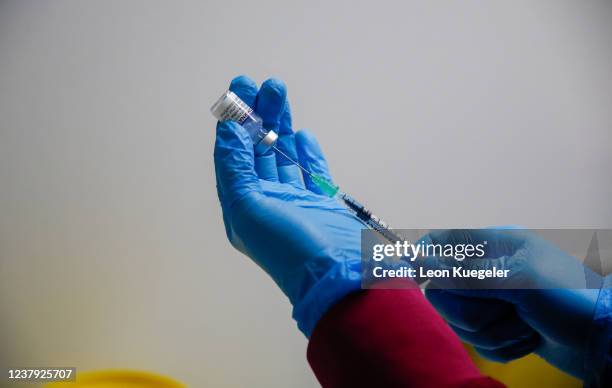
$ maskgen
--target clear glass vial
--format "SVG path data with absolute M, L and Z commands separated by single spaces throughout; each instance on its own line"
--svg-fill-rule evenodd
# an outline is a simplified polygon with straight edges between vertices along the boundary
M 244 127 L 249 134 L 254 145 L 255 153 L 259 155 L 264 153 L 273 146 L 278 138 L 276 132 L 264 129 L 262 119 L 244 102 L 235 94 L 230 91 L 226 91 L 209 110 L 218 121 L 235 121 Z

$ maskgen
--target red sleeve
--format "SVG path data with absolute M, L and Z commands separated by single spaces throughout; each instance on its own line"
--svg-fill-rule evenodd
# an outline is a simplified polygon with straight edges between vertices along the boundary
M 501 388 L 505 385 L 480 374 L 457 337 L 424 297 L 419 288 L 405 289 L 372 289 L 351 294 L 334 306 L 317 324 L 308 345 L 307 358 L 317 378 L 323 387 L 473 387 Z

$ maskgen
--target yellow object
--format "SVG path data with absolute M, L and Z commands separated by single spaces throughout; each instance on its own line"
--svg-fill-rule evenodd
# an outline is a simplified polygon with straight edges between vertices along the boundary
M 538 388 L 545 387 L 568 388 L 578 388 L 583 386 L 581 381 L 558 370 L 536 355 L 532 354 L 522 358 L 505 364 L 488 361 L 478 355 L 472 347 L 466 346 L 473 360 L 481 372 L 486 375 L 494 378 L 503 383 L 509 388 Z
M 56 382 L 47 384 L 44 388 L 186 388 L 186 385 L 166 377 L 147 372 L 127 370 L 110 370 L 83 372 L 77 372 L 76 377 L 76 382 Z

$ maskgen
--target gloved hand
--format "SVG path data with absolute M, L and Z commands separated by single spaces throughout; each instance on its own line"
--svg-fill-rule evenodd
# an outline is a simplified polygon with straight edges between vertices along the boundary
M 590 272 L 574 258 L 533 233 L 517 230 L 480 229 L 474 230 L 448 231 L 430 234 L 431 242 L 443 244 L 463 244 L 487 241 L 486 257 L 482 259 L 466 259 L 458 264 L 467 269 L 511 269 L 509 278 L 489 278 L 483 286 L 482 280 L 470 278 L 451 285 L 447 280 L 431 280 L 437 289 L 427 289 L 426 296 L 459 336 L 466 342 L 472 344 L 481 355 L 491 360 L 505 362 L 535 352 L 553 365 L 577 377 L 582 377 L 587 339 L 600 289 L 576 289 L 587 276 L 591 282 L 600 276 Z M 423 266 L 429 269 L 457 267 L 457 262 L 452 258 L 445 259 L 433 257 L 424 259 Z
M 218 122 L 214 155 L 218 194 L 221 204 L 227 236 L 234 247 L 251 258 L 272 277 L 294 306 L 293 315 L 302 331 L 309 336 L 317 321 L 327 309 L 346 294 L 360 288 L 360 232 L 364 224 L 335 199 L 321 195 L 317 187 L 292 163 L 272 150 L 255 158 L 251 140 L 244 128 L 234 122 Z M 298 161 L 307 169 L 331 180 L 326 161 L 313 135 L 306 130 L 293 133 L 285 85 L 279 80 L 271 79 L 264 82 L 259 90 L 254 82 L 242 75 L 231 82 L 230 89 L 262 117 L 265 128 L 276 131 L 279 136 L 277 146 L 290 157 Z

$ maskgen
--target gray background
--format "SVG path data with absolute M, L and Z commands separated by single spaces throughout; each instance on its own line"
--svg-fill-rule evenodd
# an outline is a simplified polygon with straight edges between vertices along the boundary
M 245 73 L 260 81 L 273 74 L 287 81 L 297 127 L 309 127 L 319 136 L 338 182 L 396 227 L 411 228 L 521 224 L 528 227 L 612 227 L 612 3 L 587 1 L 290 2 L 286 1 L 1 1 L 0 12 L 0 365 L 71 365 L 82 369 L 114 367 L 142 368 L 168 374 L 195 386 L 311 387 L 317 384 L 305 361 L 306 342 L 290 318 L 290 304 L 267 276 L 246 258 L 231 249 L 225 238 L 214 186 L 212 156 L 215 124 L 207 109 L 235 75 Z

